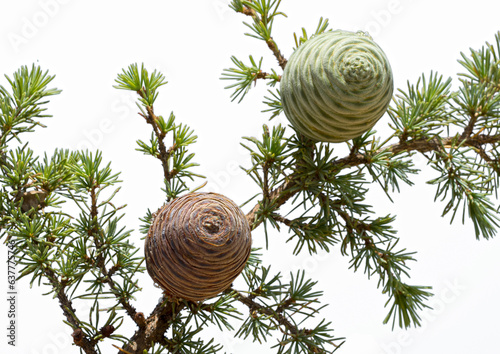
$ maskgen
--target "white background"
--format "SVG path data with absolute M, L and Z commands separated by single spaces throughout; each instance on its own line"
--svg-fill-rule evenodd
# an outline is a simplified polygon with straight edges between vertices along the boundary
M 149 139 L 149 128 L 136 113 L 133 93 L 112 89 L 117 73 L 133 62 L 144 63 L 148 69 L 158 69 L 166 75 L 169 84 L 161 89 L 155 112 L 164 116 L 174 111 L 178 119 L 192 127 L 200 138 L 194 149 L 199 173 L 209 176 L 206 190 L 221 192 L 241 204 L 256 191 L 251 180 L 235 167 L 248 164 L 248 155 L 238 146 L 242 136 L 258 136 L 269 115 L 260 112 L 264 107 L 260 101 L 266 89 L 261 81 L 240 105 L 229 100 L 230 91 L 222 89 L 228 83 L 219 80 L 223 68 L 231 67 L 230 56 L 234 55 L 247 63 L 249 53 L 257 59 L 264 55 L 263 70 L 280 69 L 264 42 L 244 36 L 243 16 L 229 11 L 227 0 L 185 1 L 4 1 L 0 3 L 0 73 L 10 75 L 22 65 L 38 64 L 57 76 L 52 85 L 63 90 L 62 94 L 51 99 L 48 112 L 55 117 L 44 122 L 49 126 L 29 136 L 31 147 L 40 153 L 58 148 L 103 150 L 105 161 L 111 161 L 114 171 L 120 171 L 123 182 L 117 203 L 128 203 L 124 220 L 128 228 L 136 229 L 147 208 L 154 210 L 163 203 L 161 166 L 158 162 L 135 151 L 135 139 Z M 498 275 L 500 246 L 498 239 L 476 241 L 470 222 L 449 225 L 449 217 L 440 218 L 443 204 L 433 202 L 434 189 L 424 183 L 435 176 L 423 159 L 416 156 L 415 163 L 423 171 L 412 188 L 405 186 L 390 204 L 375 184 L 368 198 L 373 204 L 376 215 L 397 214 L 395 225 L 401 238 L 400 246 L 417 252 L 409 283 L 432 286 L 435 295 L 429 304 L 435 309 L 423 311 L 423 328 L 403 331 L 381 323 L 387 311 L 384 307 L 386 298 L 376 287 L 376 279 L 368 280 L 362 272 L 354 273 L 349 268 L 349 258 L 341 256 L 337 246 L 330 254 L 291 256 L 293 244 L 286 244 L 287 232 L 271 233 L 270 250 L 264 254 L 264 262 L 283 272 L 304 268 L 324 292 L 323 301 L 330 304 L 321 315 L 331 321 L 336 335 L 346 337 L 347 341 L 339 352 L 344 354 L 453 353 L 498 353 L 500 281 Z M 286 58 L 294 47 L 293 34 L 303 27 L 312 32 L 321 16 L 330 19 L 331 27 L 354 31 L 367 30 L 385 51 L 392 65 L 396 87 L 405 87 L 407 79 L 415 83 L 419 75 L 435 70 L 447 77 L 452 75 L 456 89 L 459 53 L 492 41 L 499 26 L 500 3 L 487 0 L 477 0 L 473 2 L 372 0 L 343 2 L 322 0 L 296 1 L 284 0 L 281 8 L 289 17 L 276 19 L 274 36 Z M 15 348 L 7 346 L 6 264 L 0 270 L 0 353 L 32 354 L 79 353 L 78 349 L 71 345 L 70 328 L 62 323 L 63 316 L 56 300 L 42 295 L 48 287 L 30 287 L 27 278 L 18 282 L 18 342 Z M 276 342 L 260 346 L 213 331 L 228 353 L 274 353 L 269 347 Z M 160 293 L 145 274 L 141 279 L 143 289 L 134 305 L 146 314 L 155 306 Z M 255 246 L 264 246 L 263 229 L 253 232 Z M 382 134 L 387 133 L 388 118 L 384 117 L 375 128 Z M 108 341 L 102 347 L 103 353 L 116 353 Z M 123 334 L 131 337 L 135 328 L 127 325 Z M 142 246 L 139 233 L 135 230 L 132 240 Z M 7 252 L 2 245 L 2 261 Z M 80 306 L 80 314 L 85 313 L 85 306 Z

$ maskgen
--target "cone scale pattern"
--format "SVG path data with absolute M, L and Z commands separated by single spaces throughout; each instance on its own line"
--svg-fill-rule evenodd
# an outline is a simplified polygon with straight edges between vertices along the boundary
M 393 93 L 393 81 L 392 72 L 388 59 L 380 47 L 366 33 L 337 30 L 316 35 L 297 48 L 288 61 L 281 79 L 281 96 L 285 114 L 294 128 L 307 137 L 317 141 L 330 142 L 343 142 L 359 136 L 373 127 L 386 111 Z
M 251 248 L 251 238 L 250 227 L 245 216 L 235 203 L 222 195 L 214 193 L 192 193 L 176 199 L 167 204 L 158 211 L 147 236 L 145 244 L 146 265 L 148 272 L 157 285 L 163 289 L 169 296 L 194 301 L 200 301 L 210 298 L 227 289 L 244 268 L 249 256 Z

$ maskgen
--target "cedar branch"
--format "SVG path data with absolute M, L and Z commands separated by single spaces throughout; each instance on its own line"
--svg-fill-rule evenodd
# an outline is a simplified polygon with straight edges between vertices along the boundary
M 150 315 L 145 321 L 145 325 L 139 327 L 128 343 L 123 346 L 118 353 L 128 352 L 132 354 L 143 354 L 144 350 L 149 350 L 153 343 L 159 343 L 163 342 L 164 335 L 166 331 L 170 326 L 172 320 L 186 305 L 182 302 L 178 303 L 169 301 L 167 297 L 163 296 L 155 308 Z
M 372 154 L 375 155 L 384 152 L 388 152 L 395 156 L 404 153 L 415 151 L 422 153 L 441 150 L 442 146 L 447 147 L 455 146 L 479 148 L 487 144 L 492 144 L 500 142 L 500 134 L 491 136 L 482 134 L 469 137 L 448 137 L 440 139 L 436 137 L 431 139 L 417 139 L 400 142 L 378 150 Z M 269 201 L 275 205 L 277 209 L 288 201 L 293 196 L 300 191 L 295 181 L 295 177 L 292 173 L 282 184 L 275 189 L 269 192 Z M 355 153 L 336 160 L 332 162 L 333 166 L 339 170 L 369 163 L 367 156 L 361 153 Z M 258 227 L 261 222 L 256 219 L 261 206 L 257 203 L 246 215 L 247 219 L 253 230 Z
M 167 150 L 164 140 L 165 135 L 161 133 L 156 122 L 158 118 L 155 114 L 153 108 L 148 106 L 146 107 L 147 115 L 143 115 L 142 113 L 139 113 L 146 121 L 149 124 L 153 127 L 154 134 L 155 134 L 158 140 L 159 155 L 158 158 L 162 163 L 164 174 L 165 180 L 169 181 L 173 177 L 169 168 L 169 159 L 173 151 L 176 147 L 175 144 Z M 145 97 L 143 92 L 146 89 L 142 88 L 144 89 L 137 91 L 137 93 L 141 98 Z
M 273 54 L 276 58 L 280 67 L 284 70 L 287 63 L 287 59 L 283 56 L 278 47 L 276 43 L 272 37 L 270 37 L 265 41 L 268 47 L 273 53 Z M 254 9 L 251 8 L 245 5 L 243 5 L 243 10 L 240 12 L 244 14 L 244 15 L 249 16 L 253 18 L 254 22 L 258 23 L 262 22 L 262 20 L 257 14 Z
M 72 305 L 72 301 L 68 298 L 64 290 L 65 286 L 59 280 L 53 270 L 49 268 L 45 268 L 44 271 L 45 275 L 54 289 L 63 313 L 67 320 L 75 330 L 79 328 L 80 324 L 80 320 L 76 317 L 75 312 L 76 312 Z M 74 344 L 78 345 L 86 354 L 97 354 L 97 351 L 95 349 L 96 341 L 90 340 L 85 336 L 84 336 Z
M 126 311 L 129 316 L 137 323 L 135 318 L 136 312 L 135 307 L 131 305 L 127 299 L 119 295 L 119 291 L 113 279 L 112 278 L 113 274 L 117 271 L 118 267 L 114 266 L 108 271 L 105 264 L 105 260 L 101 253 L 97 253 L 96 259 L 96 263 L 100 270 L 103 275 L 103 282 L 107 283 L 110 288 L 120 304 L 121 304 Z M 97 236 L 100 231 L 97 221 L 98 212 L 96 190 L 97 186 L 95 184 L 91 189 L 90 193 L 91 195 L 91 211 L 90 215 L 92 220 L 94 220 L 94 226 L 88 231 L 93 238 L 95 245 L 96 249 L 100 249 L 102 246 L 102 244 Z
M 256 312 L 263 315 L 269 316 L 274 319 L 278 323 L 280 327 L 284 327 L 284 328 L 290 335 L 295 336 L 299 335 L 301 333 L 309 334 L 311 331 L 307 329 L 300 329 L 288 320 L 282 313 L 286 305 L 280 307 L 278 311 L 274 311 L 270 308 L 263 306 L 259 304 L 253 299 L 252 295 L 246 296 L 234 289 L 231 288 L 225 291 L 234 294 L 236 300 L 237 300 L 248 307 L 251 314 Z M 310 353 L 326 353 L 324 350 L 317 346 L 312 344 L 307 344 Z M 339 346 L 332 342 L 329 343 L 337 347 Z M 287 304 L 289 305 L 293 302 L 291 301 Z

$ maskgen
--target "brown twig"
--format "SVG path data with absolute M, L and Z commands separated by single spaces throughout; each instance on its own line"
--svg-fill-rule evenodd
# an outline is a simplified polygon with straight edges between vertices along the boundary
M 74 340 L 75 344 L 79 346 L 86 354 L 97 354 L 97 351 L 95 349 L 96 341 L 88 339 L 83 333 L 79 327 L 80 325 L 80 320 L 76 317 L 75 312 L 76 312 L 72 305 L 71 301 L 67 296 L 64 290 L 65 286 L 61 283 L 54 272 L 50 268 L 45 268 L 44 272 L 47 278 L 56 292 L 56 295 L 59 301 L 60 306 L 63 311 L 63 313 L 67 320 L 72 326 L 75 330 L 74 334 L 77 333 L 78 335 L 76 339 L 74 335 Z M 80 329 L 80 331 L 76 330 Z
M 287 60 L 282 54 L 277 46 L 277 45 L 273 38 L 272 37 L 268 40 L 266 40 L 266 43 L 268 47 L 273 53 L 277 60 L 280 67 L 284 70 L 286 66 L 287 62 Z
M 475 125 L 480 115 L 480 111 L 476 111 L 470 115 L 470 119 L 468 124 L 465 128 L 461 136 L 461 139 L 465 139 L 471 136 Z
M 171 172 L 169 168 L 169 159 L 173 151 L 176 147 L 175 144 L 167 150 L 164 140 L 165 135 L 161 133 L 156 122 L 158 118 L 155 114 L 152 107 L 147 106 L 146 109 L 148 114 L 146 115 L 139 113 L 144 119 L 145 117 L 146 122 L 152 126 L 154 134 L 155 134 L 158 140 L 159 155 L 158 158 L 162 163 L 163 170 L 164 172 L 164 176 L 167 181 L 172 178 Z M 137 91 L 138 95 L 142 98 L 144 98 L 143 88 L 142 90 Z
M 491 158 L 487 153 L 484 148 L 480 145 L 474 147 L 475 150 L 483 160 L 488 163 L 495 172 L 500 175 L 500 170 L 499 161 Z
M 247 306 L 251 315 L 260 314 L 268 316 L 275 320 L 279 324 L 280 328 L 283 327 L 287 331 L 282 331 L 296 337 L 300 332 L 307 334 L 311 332 L 311 330 L 305 329 L 300 329 L 287 319 L 282 313 L 284 309 L 294 303 L 294 300 L 289 299 L 280 307 L 275 311 L 268 307 L 263 306 L 254 301 L 255 296 L 246 296 L 234 289 L 231 288 L 225 291 L 234 294 L 236 300 Z M 307 344 L 310 353 L 325 353 L 324 349 L 312 344 Z M 329 343 L 337 347 L 337 345 L 332 342 Z
M 250 312 L 251 313 L 255 311 L 261 314 L 264 314 L 273 317 L 281 325 L 285 326 L 289 332 L 293 334 L 297 334 L 299 330 L 286 318 L 282 314 L 272 310 L 259 304 L 249 297 L 244 295 L 236 290 L 231 289 L 229 290 L 235 294 L 235 299 L 242 303 L 248 307 Z
M 254 78 L 254 82 L 255 81 L 258 79 L 265 79 L 269 76 L 271 75 L 267 73 L 262 71 L 263 70 L 258 70 L 260 71 L 255 74 L 253 74 Z
M 274 213 L 272 216 L 274 220 L 275 220 L 289 227 L 291 227 L 294 222 L 293 220 L 290 220 L 278 214 Z
M 394 155 L 398 155 L 402 153 L 416 151 L 423 153 L 434 151 L 440 151 L 443 147 L 450 147 L 459 145 L 462 147 L 473 147 L 477 148 L 487 144 L 491 144 L 500 142 L 500 135 L 475 135 L 471 137 L 463 138 L 449 137 L 441 139 L 436 138 L 430 139 L 418 139 L 397 143 L 375 151 L 372 155 L 378 154 L 382 152 L 388 152 Z M 297 187 L 294 174 L 291 174 L 286 181 L 275 189 L 269 192 L 269 200 L 274 203 L 276 210 L 301 190 Z M 369 163 L 367 156 L 361 153 L 351 153 L 347 156 L 333 161 L 333 167 L 339 170 Z M 260 223 L 256 218 L 260 209 L 260 205 L 256 204 L 246 215 L 247 219 L 252 227 L 254 230 Z
M 284 70 L 286 66 L 287 62 L 287 59 L 283 56 L 278 47 L 276 43 L 272 37 L 268 37 L 270 38 L 265 41 L 268 47 L 273 53 L 277 60 L 280 67 Z M 258 23 L 262 21 L 262 20 L 255 11 L 251 8 L 245 5 L 243 7 L 242 13 L 245 15 L 252 17 L 255 22 Z
M 101 253 L 97 253 L 95 261 L 101 272 L 103 274 L 102 281 L 108 285 L 119 302 L 135 323 L 136 308 L 130 304 L 128 300 L 119 295 L 119 291 L 112 277 L 115 272 L 119 269 L 119 265 L 115 265 L 108 271 L 105 264 L 105 260 Z M 96 190 L 97 186 L 95 185 L 90 189 L 91 198 L 90 215 L 92 220 L 95 220 L 93 227 L 89 231 L 89 236 L 93 236 L 94 243 L 97 250 L 101 248 L 102 244 L 98 237 L 100 231 L 99 226 L 97 221 L 98 217 L 98 212 Z
M 282 205 L 288 201 L 296 192 L 291 192 L 290 190 L 295 184 L 294 180 L 289 179 L 280 186 L 275 189 L 269 193 L 269 200 L 275 202 L 278 207 Z M 260 204 L 256 204 L 252 209 L 246 216 L 248 221 L 251 226 L 252 230 L 256 228 L 260 223 L 255 220 L 260 209 Z

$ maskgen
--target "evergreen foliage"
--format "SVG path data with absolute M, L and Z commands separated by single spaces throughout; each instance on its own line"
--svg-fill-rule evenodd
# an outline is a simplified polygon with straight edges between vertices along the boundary
M 332 332 L 336 324 L 320 317 L 325 305 L 319 285 L 301 270 L 286 277 L 261 261 L 259 250 L 254 249 L 242 276 L 246 286 L 242 290 L 231 287 L 215 298 L 202 302 L 176 301 L 164 296 L 148 317 L 131 304 L 140 304 L 141 291 L 137 276 L 144 271 L 144 258 L 139 247 L 129 241 L 133 232 L 122 225 L 123 207 L 115 205 L 113 199 L 120 189 L 120 175 L 104 163 L 101 152 L 57 150 L 51 155 L 38 156 L 29 146 L 27 136 L 48 117 L 46 105 L 50 97 L 62 91 L 49 87 L 54 77 L 34 66 L 21 68 L 7 79 L 8 87 L 0 86 L 0 237 L 4 242 L 14 240 L 20 269 L 19 277 L 29 279 L 30 285 L 46 284 L 59 303 L 67 325 L 73 329 L 73 341 L 83 353 L 101 353 L 103 340 L 110 341 L 123 353 L 222 353 L 224 349 L 217 339 L 203 340 L 201 332 L 209 325 L 270 347 L 277 353 L 332 353 L 341 346 L 343 339 Z M 451 79 L 432 72 L 397 93 L 388 111 L 392 133 L 381 137 L 374 129 L 347 143 L 349 154 L 338 156 L 335 144 L 312 142 L 289 127 L 264 125 L 261 137 L 243 137 L 242 144 L 251 155 L 251 165 L 243 168 L 261 192 L 249 198 L 248 219 L 253 229 L 276 229 L 289 231 L 289 241 L 295 244 L 294 253 L 340 250 L 342 255 L 349 257 L 353 271 L 362 270 L 387 296 L 388 315 L 382 321 L 404 328 L 421 325 L 419 314 L 432 294 L 430 287 L 410 284 L 410 265 L 415 253 L 399 247 L 393 215 L 376 215 L 364 197 L 371 186 L 379 186 L 388 196 L 399 191 L 402 183 L 412 185 L 412 178 L 419 173 L 412 161 L 414 154 L 421 154 L 439 175 L 428 182 L 436 188 L 435 199 L 444 202 L 443 214 L 455 221 L 458 215 L 473 222 L 476 239 L 494 237 L 499 226 L 498 207 L 490 197 L 497 194 L 500 168 L 500 31 L 493 42 L 462 56 L 459 90 L 451 91 Z M 158 159 L 163 168 L 165 201 L 203 188 L 202 176 L 196 173 L 195 155 L 189 149 L 198 139 L 191 128 L 179 122 L 173 112 L 164 117 L 155 113 L 154 106 L 162 86 L 167 83 L 163 74 L 132 64 L 118 75 L 115 88 L 135 92 L 139 112 L 152 131 L 149 141 L 137 140 L 137 150 Z M 248 36 L 264 41 L 277 60 L 277 67 L 262 72 L 262 60 L 249 56 L 249 63 L 232 56 L 233 67 L 222 72 L 222 79 L 229 81 L 230 99 L 241 101 L 261 79 L 271 88 L 262 101 L 271 120 L 282 113 L 279 88 L 280 74 L 287 63 L 272 35 L 275 19 L 286 16 L 279 8 L 279 0 L 233 1 L 229 7 L 247 17 Z M 128 339 L 119 329 L 125 320 L 136 324 L 136 333 Z M 90 301 L 89 314 L 75 314 L 74 301 Z M 148 209 L 139 232 L 146 235 L 155 213 Z M 297 48 L 311 37 L 303 28 L 300 36 L 294 35 Z M 328 20 L 321 19 L 312 36 L 328 30 Z M 77 211 L 70 215 L 66 205 Z

